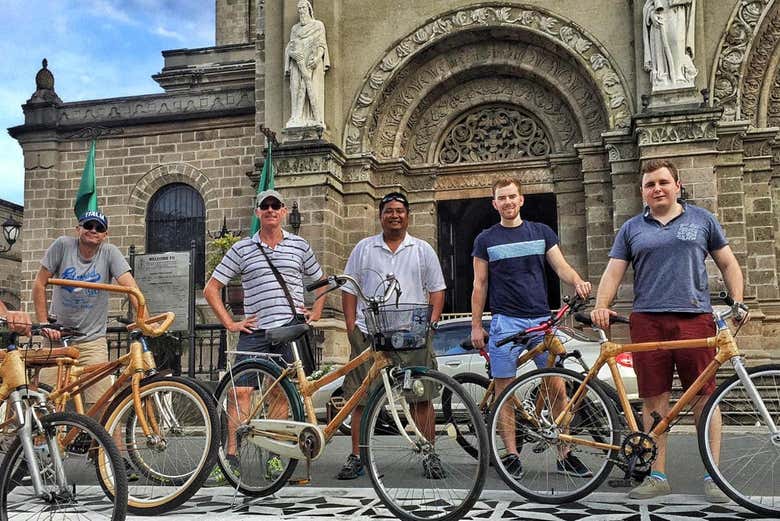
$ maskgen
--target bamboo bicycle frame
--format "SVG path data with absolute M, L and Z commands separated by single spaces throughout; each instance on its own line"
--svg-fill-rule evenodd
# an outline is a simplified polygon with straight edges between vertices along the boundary
M 713 377 L 720 366 L 728 360 L 740 354 L 730 329 L 726 328 L 718 331 L 715 337 L 684 340 L 621 344 L 606 341 L 601 344 L 601 352 L 597 360 L 555 421 L 564 431 L 573 416 L 571 412 L 584 397 L 587 383 L 594 379 L 603 365 L 608 364 L 629 429 L 633 432 L 639 431 L 637 423 L 625 391 L 625 387 L 615 359 L 619 354 L 663 350 L 670 350 L 690 348 L 717 348 L 716 354 L 714 358 L 664 418 L 663 417 L 649 433 L 654 438 L 664 433 L 679 414 L 694 398 L 700 389 Z M 563 433 L 557 437 L 563 442 L 588 446 L 608 450 L 618 450 L 619 446 L 582 439 Z
M 246 423 L 255 416 L 264 403 L 271 390 L 277 386 L 284 378 L 293 375 L 297 378 L 294 381 L 295 387 L 302 399 L 307 420 L 314 425 L 318 425 L 318 423 L 311 398 L 316 391 L 340 377 L 352 371 L 369 360 L 373 361 L 368 373 L 357 390 L 343 406 L 332 420 L 324 426 L 323 433 L 327 443 L 331 439 L 348 415 L 359 405 L 360 401 L 367 393 L 371 385 L 386 367 L 394 364 L 384 352 L 375 351 L 370 346 L 347 364 L 315 381 L 307 381 L 305 373 L 298 353 L 297 344 L 294 340 L 291 344 L 294 358 L 294 362 L 283 369 L 282 373 L 265 391 L 247 418 Z
M 115 372 L 121 367 L 125 368 L 114 383 L 86 413 L 91 416 L 106 406 L 111 398 L 130 380 L 135 412 L 144 435 L 149 436 L 157 431 L 157 423 L 155 418 L 144 411 L 140 396 L 140 383 L 146 372 L 156 367 L 153 354 L 144 350 L 140 341 L 132 340 L 128 353 L 114 361 L 82 367 L 77 365 L 77 360 L 65 357 L 56 360 L 57 372 L 57 385 L 48 396 L 58 411 L 63 410 L 70 399 L 74 400 L 76 411 L 81 414 L 85 413 L 82 392 Z M 128 326 L 128 330 L 139 329 L 148 336 L 158 336 L 166 331 L 176 317 L 173 313 L 165 313 L 149 317 L 143 295 L 137 288 L 111 284 L 94 283 L 54 278 L 48 280 L 49 284 L 120 293 L 132 296 L 135 300 L 131 299 L 136 311 L 136 321 Z M 157 327 L 150 326 L 159 323 Z

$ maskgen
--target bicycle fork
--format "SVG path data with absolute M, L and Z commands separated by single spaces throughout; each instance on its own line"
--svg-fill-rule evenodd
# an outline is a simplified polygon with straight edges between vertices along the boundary
M 56 481 L 60 492 L 67 492 L 68 488 L 67 479 L 64 472 L 63 463 L 57 438 L 44 430 L 43 426 L 31 406 L 23 407 L 21 394 L 17 391 L 13 391 L 9 398 L 16 415 L 20 423 L 18 434 L 23 450 L 28 472 L 36 495 L 48 501 L 53 499 L 54 492 L 45 491 L 36 454 L 40 450 L 34 446 L 33 437 L 33 422 L 35 422 L 36 431 L 43 434 L 46 439 L 46 444 L 56 477 Z
M 780 433 L 777 426 L 754 385 L 744 365 L 740 356 L 736 356 L 731 359 L 732 365 L 740 381 L 745 388 L 749 398 L 764 421 L 769 429 L 771 433 L 772 440 L 775 445 L 780 444 Z
M 415 422 L 410 410 L 408 402 L 402 398 L 398 401 L 415 434 L 419 440 L 426 440 L 427 444 L 420 444 L 412 440 L 407 432 L 400 419 L 396 405 L 396 400 L 392 393 L 392 389 L 389 378 L 388 371 L 382 371 L 381 374 L 391 413 L 397 429 L 400 434 L 407 440 L 412 447 L 416 447 L 421 450 L 423 446 L 430 445 L 430 441 L 421 433 Z M 413 384 L 411 380 L 411 370 L 404 370 L 404 379 L 403 386 L 404 390 L 410 390 Z

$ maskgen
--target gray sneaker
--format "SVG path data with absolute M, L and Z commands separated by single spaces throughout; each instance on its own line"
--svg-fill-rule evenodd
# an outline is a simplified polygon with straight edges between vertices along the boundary
M 642 500 L 649 499 L 670 494 L 671 490 L 668 480 L 658 478 L 652 475 L 645 478 L 641 484 L 630 491 L 628 495 L 629 499 L 635 499 Z
M 731 500 L 724 493 L 716 484 L 712 479 L 704 479 L 704 490 L 705 496 L 710 503 L 727 503 Z

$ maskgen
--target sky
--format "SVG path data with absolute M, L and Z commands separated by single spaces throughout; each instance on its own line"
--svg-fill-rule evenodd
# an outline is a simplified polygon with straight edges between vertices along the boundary
M 3 27 L 0 31 L 0 150 L 0 198 L 23 205 L 24 171 L 21 147 L 7 132 L 7 128 L 23 124 L 24 119 L 21 107 L 35 91 L 35 78 L 44 57 L 55 79 L 55 91 L 64 102 L 156 93 L 163 91 L 150 75 L 160 72 L 163 66 L 162 50 L 214 46 L 215 0 L 0 0 L 0 15 Z

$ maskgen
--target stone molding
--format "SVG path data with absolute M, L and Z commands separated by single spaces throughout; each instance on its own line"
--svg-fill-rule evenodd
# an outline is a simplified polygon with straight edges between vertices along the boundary
M 570 61 L 550 50 L 526 42 L 480 41 L 446 50 L 424 63 L 409 63 L 378 98 L 376 111 L 365 129 L 365 147 L 383 158 L 404 157 L 415 162 L 433 162 L 439 138 L 433 136 L 442 133 L 454 118 L 478 104 L 498 101 L 526 108 L 545 122 L 553 135 L 556 151 L 566 150 L 584 134 L 595 140 L 608 125 L 606 115 L 599 100 L 600 95 L 587 77 Z
M 767 89 L 776 90 L 778 81 L 776 77 L 772 77 L 775 73 L 770 64 L 776 59 L 777 47 L 780 40 L 780 9 L 775 8 L 766 11 L 758 32 L 752 43 L 748 62 L 744 71 L 744 77 L 740 90 L 740 103 L 741 117 L 750 120 L 754 126 L 764 126 L 766 114 L 759 113 L 761 102 L 765 100 Z
M 715 65 L 710 82 L 710 91 L 712 95 L 712 106 L 723 106 L 723 119 L 728 120 L 736 120 L 741 118 L 740 91 L 748 66 L 747 58 L 750 54 L 756 32 L 760 29 L 760 22 L 768 10 L 774 5 L 774 0 L 741 0 L 734 8 L 718 48 Z
M 635 131 L 638 137 L 638 146 L 644 146 L 666 144 L 688 143 L 701 141 L 714 140 L 718 138 L 717 125 L 721 113 L 719 109 L 714 110 L 710 109 L 697 114 L 637 117 L 635 119 L 636 127 Z
M 250 89 L 233 90 L 186 94 L 173 93 L 83 102 L 65 103 L 60 108 L 57 126 L 66 127 L 96 126 L 102 124 L 108 126 L 117 126 L 146 123 L 152 121 L 163 121 L 168 122 L 183 118 L 207 117 L 212 118 L 219 115 L 252 113 L 255 109 L 254 92 Z
M 602 103 L 609 116 L 609 127 L 628 127 L 633 104 L 627 84 L 615 63 L 604 47 L 582 28 L 572 22 L 541 8 L 528 6 L 513 6 L 502 4 L 482 4 L 443 14 L 429 21 L 396 43 L 366 75 L 367 79 L 356 96 L 348 113 L 343 145 L 347 154 L 358 154 L 364 146 L 366 124 L 371 121 L 376 110 L 378 97 L 398 74 L 420 51 L 454 34 L 479 28 L 508 27 L 530 32 L 571 53 L 589 74 L 602 93 Z
M 163 186 L 173 183 L 185 183 L 196 189 L 203 198 L 207 212 L 216 210 L 217 204 L 213 184 L 207 175 L 197 168 L 187 163 L 180 162 L 159 165 L 151 169 L 138 180 L 131 190 L 128 205 L 130 212 L 141 216 L 146 215 L 146 208 L 152 196 Z

